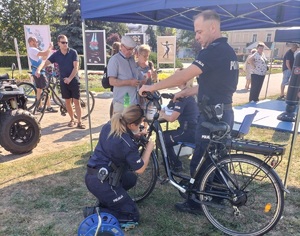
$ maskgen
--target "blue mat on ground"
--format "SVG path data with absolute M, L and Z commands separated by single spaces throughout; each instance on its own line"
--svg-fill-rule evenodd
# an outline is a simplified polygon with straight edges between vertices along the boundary
M 291 132 L 294 132 L 294 128 L 295 122 L 288 122 L 282 121 L 277 119 L 277 116 L 285 112 L 286 105 L 286 101 L 272 100 L 267 99 L 254 103 L 249 103 L 239 106 L 234 107 L 235 125 L 240 124 L 244 120 L 245 115 L 253 113 L 257 110 L 258 112 L 253 121 L 252 125 L 259 127 L 265 127 L 272 128 L 276 130 Z M 298 133 L 300 132 L 300 128 L 299 126 Z

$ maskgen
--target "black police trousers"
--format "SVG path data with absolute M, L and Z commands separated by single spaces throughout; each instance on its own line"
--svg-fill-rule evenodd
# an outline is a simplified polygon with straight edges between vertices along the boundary
M 182 127 L 179 127 L 179 128 L 175 130 L 171 130 L 165 131 L 163 133 L 166 147 L 167 153 L 171 162 L 172 165 L 175 166 L 179 166 L 181 165 L 181 161 L 178 158 L 175 152 L 173 147 L 177 145 L 179 141 L 180 142 L 184 142 L 195 143 L 195 129 L 188 128 L 184 130 Z
M 98 179 L 96 174 L 85 174 L 85 182 L 88 189 L 99 201 L 100 208 L 100 212 L 106 212 L 113 215 L 117 218 L 119 222 L 126 222 L 130 221 L 139 222 L 139 212 L 136 204 L 126 192 L 136 184 L 137 177 L 134 173 L 130 171 L 126 171 L 121 178 L 121 183 L 116 187 L 111 186 L 108 181 L 108 179 L 102 182 Z

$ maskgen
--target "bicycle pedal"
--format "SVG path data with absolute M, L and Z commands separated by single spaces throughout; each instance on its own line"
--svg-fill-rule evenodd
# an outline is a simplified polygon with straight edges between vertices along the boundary
M 125 223 L 121 223 L 120 225 L 121 227 L 125 232 L 135 228 L 138 224 L 138 222 L 129 222 Z
M 66 116 L 66 113 L 61 113 L 62 116 Z

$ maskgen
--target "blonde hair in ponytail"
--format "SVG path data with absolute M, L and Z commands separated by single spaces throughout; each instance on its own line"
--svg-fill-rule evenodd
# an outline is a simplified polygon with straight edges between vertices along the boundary
M 124 109 L 122 113 L 115 113 L 111 119 L 111 130 L 108 136 L 113 135 L 120 137 L 121 137 L 122 134 L 127 132 L 127 124 L 131 124 L 133 123 L 137 125 L 140 124 L 144 116 L 144 112 L 143 111 L 140 107 L 139 105 L 132 105 L 127 108 Z

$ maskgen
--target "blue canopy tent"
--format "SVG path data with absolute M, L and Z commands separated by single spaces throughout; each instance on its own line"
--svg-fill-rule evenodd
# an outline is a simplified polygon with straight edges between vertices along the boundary
M 114 22 L 135 23 L 150 25 L 156 25 L 181 29 L 193 30 L 193 16 L 202 11 L 208 9 L 215 10 L 221 17 L 221 31 L 264 28 L 285 27 L 300 26 L 300 0 L 209 0 L 145 0 L 147 1 L 135 0 L 103 1 L 95 0 L 81 0 L 81 7 L 82 28 L 85 33 L 85 20 L 94 20 Z M 86 56 L 86 52 L 84 51 L 85 64 L 84 64 L 87 92 L 88 90 Z M 85 35 L 83 32 L 83 44 L 86 45 L 85 39 Z M 92 137 L 90 128 L 91 148 L 92 146 Z M 89 116 L 89 127 L 91 121 Z
M 277 42 L 285 42 L 296 43 L 300 43 L 300 28 L 296 27 L 298 28 L 290 28 L 286 29 L 276 30 L 275 35 L 275 37 L 274 41 Z
M 105 1 L 93 0 L 81 0 L 81 15 L 83 20 L 88 19 L 93 19 L 103 21 L 130 23 L 135 23 L 151 25 L 157 25 L 182 29 L 193 30 L 193 16 L 205 9 L 212 9 L 220 14 L 222 23 L 221 26 L 223 31 L 260 28 L 300 26 L 300 2 L 297 0 L 287 0 L 283 1 L 269 0 L 212 0 L 208 1 L 204 0 L 148 0 L 147 1 L 135 0 Z

